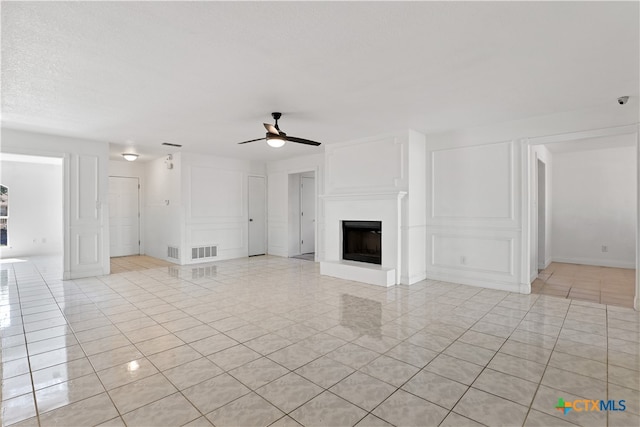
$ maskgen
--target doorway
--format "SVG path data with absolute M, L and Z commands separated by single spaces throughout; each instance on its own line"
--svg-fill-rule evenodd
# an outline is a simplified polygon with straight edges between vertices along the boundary
M 316 191 L 315 172 L 311 171 L 289 174 L 289 256 L 309 260 L 315 260 L 316 234 Z
M 33 155 L 27 155 L 8 153 L 0 153 L 0 183 L 3 187 L 0 214 L 0 221 L 3 231 L 3 240 L 0 245 L 0 257 L 6 263 L 29 261 L 38 267 L 46 267 L 47 279 L 63 279 L 63 261 L 65 240 L 64 223 L 65 198 L 64 189 L 64 158 Z
M 261 176 L 249 176 L 248 185 L 248 256 L 264 255 L 266 252 L 266 189 L 265 178 Z
M 531 185 L 529 195 L 531 244 L 531 292 L 638 309 L 640 286 L 637 270 L 639 261 L 638 246 L 638 134 L 636 126 L 619 127 L 529 139 L 529 177 Z
M 139 193 L 140 187 L 139 178 L 135 177 L 109 176 L 109 207 L 110 229 L 110 257 L 119 257 L 140 254 L 140 216 Z

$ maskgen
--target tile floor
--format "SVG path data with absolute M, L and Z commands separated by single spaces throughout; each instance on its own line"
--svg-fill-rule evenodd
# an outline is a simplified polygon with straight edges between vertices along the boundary
M 316 262 L 263 256 L 192 267 L 171 266 L 61 282 L 57 264 L 41 260 L 0 264 L 0 331 L 2 339 L 2 403 L 0 424 L 22 426 L 181 426 L 478 426 L 572 426 L 636 426 L 640 424 L 639 314 L 629 309 L 544 295 L 523 295 L 434 281 L 388 289 L 320 276 Z M 555 409 L 559 397 L 568 401 L 580 398 L 626 400 L 625 412 L 561 412 Z
M 307 254 L 303 254 L 291 257 L 297 259 L 301 259 L 309 261 L 315 261 L 315 253 L 305 253 Z
M 538 277 L 532 285 L 532 292 L 572 299 L 632 308 L 635 291 L 635 279 L 636 273 L 635 269 L 628 269 L 572 264 L 553 262 L 546 269 L 541 271 Z
M 143 255 L 137 255 L 135 256 L 111 257 L 110 262 L 111 273 L 116 274 L 129 271 L 136 271 L 174 265 L 172 263 L 159 259 Z

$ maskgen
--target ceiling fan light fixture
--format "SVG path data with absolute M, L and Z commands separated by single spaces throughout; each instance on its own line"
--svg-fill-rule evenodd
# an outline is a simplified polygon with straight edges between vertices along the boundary
M 122 155 L 124 159 L 131 162 L 135 161 L 138 157 L 140 155 L 133 153 L 123 153 Z
M 271 138 L 273 139 L 268 139 L 267 142 L 268 145 L 273 148 L 280 148 L 284 146 L 286 141 L 282 139 L 278 138 Z

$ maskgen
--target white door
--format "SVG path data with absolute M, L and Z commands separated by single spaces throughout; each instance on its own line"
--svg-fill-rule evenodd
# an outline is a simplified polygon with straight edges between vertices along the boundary
M 139 222 L 139 183 L 138 178 L 126 177 L 109 177 L 109 201 L 110 223 L 110 257 L 133 255 L 138 255 L 140 251 Z
M 250 176 L 248 182 L 248 213 L 249 217 L 248 236 L 249 256 L 262 255 L 266 253 L 266 194 L 265 177 L 260 177 Z
M 303 254 L 315 252 L 315 179 L 312 177 L 301 177 L 301 190 L 300 194 L 301 212 L 300 224 L 301 232 L 301 253 Z

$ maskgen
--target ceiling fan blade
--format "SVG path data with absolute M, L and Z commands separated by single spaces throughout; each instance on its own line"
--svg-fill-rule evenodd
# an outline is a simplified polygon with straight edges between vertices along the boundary
M 264 123 L 263 124 L 264 126 L 268 132 L 272 134 L 279 135 L 279 133 L 278 129 L 274 128 L 276 127 L 270 124 Z
M 285 136 L 288 141 L 309 145 L 315 146 L 319 146 L 322 144 L 321 143 L 301 138 L 299 138 L 291 136 Z
M 260 138 L 246 141 L 238 143 L 239 144 L 244 144 L 248 143 L 262 140 L 267 139 L 264 137 L 262 138 Z

